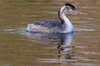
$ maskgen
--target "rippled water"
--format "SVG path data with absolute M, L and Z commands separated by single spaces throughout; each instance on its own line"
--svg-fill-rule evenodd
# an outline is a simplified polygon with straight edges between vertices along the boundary
M 100 66 L 100 6 L 100 1 L 98 0 L 67 0 L 69 1 L 63 0 L 0 0 L 0 43 L 0 66 Z M 46 20 L 58 20 L 57 15 L 57 11 L 60 6 L 64 3 L 67 3 L 65 2 L 69 2 L 75 5 L 77 9 L 83 13 L 82 15 L 77 14 L 79 15 L 69 14 L 67 15 L 70 20 L 71 21 L 72 21 L 75 27 L 75 32 L 71 34 L 48 34 L 34 33 L 36 34 L 25 32 L 26 25 L 30 23 L 35 23 Z

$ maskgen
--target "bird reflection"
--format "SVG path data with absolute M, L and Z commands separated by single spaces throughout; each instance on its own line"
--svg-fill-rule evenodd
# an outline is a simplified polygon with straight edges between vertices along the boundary
M 71 44 L 73 40 L 73 33 L 69 33 L 69 34 L 62 35 L 63 39 L 59 40 L 62 42 L 59 43 L 57 48 L 59 49 L 58 53 L 61 54 L 57 57 L 61 57 L 63 54 L 63 56 L 66 55 L 65 58 L 67 59 L 71 59 L 71 55 L 67 54 L 67 51 L 68 53 L 71 49 L 72 51 L 73 46 L 71 46 Z
M 65 33 L 56 33 L 50 34 L 36 33 L 30 33 L 28 32 L 24 34 L 26 35 L 26 36 L 30 38 L 40 39 L 44 41 L 50 42 L 54 42 L 52 43 L 56 42 L 58 46 L 57 47 L 58 51 L 58 55 L 59 61 L 58 62 L 62 64 L 62 63 L 66 62 L 65 63 L 69 61 L 69 62 L 73 60 L 72 57 L 73 57 L 73 53 L 72 49 L 75 47 L 71 46 L 73 39 L 73 33 L 63 34 Z
M 68 34 L 61 35 L 61 38 L 59 43 L 58 44 L 58 48 L 57 46 L 58 50 L 58 53 L 59 61 L 61 64 L 61 66 L 63 66 L 64 63 L 65 65 L 67 61 L 67 63 L 70 62 L 74 62 L 73 58 L 74 54 L 74 51 L 71 50 L 75 47 L 71 45 L 73 40 L 73 33 L 70 33 Z M 63 38 L 62 39 L 62 37 L 63 37 Z

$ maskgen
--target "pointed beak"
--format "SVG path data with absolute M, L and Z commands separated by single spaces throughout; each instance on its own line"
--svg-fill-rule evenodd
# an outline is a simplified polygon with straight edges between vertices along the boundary
M 82 12 L 75 10 L 74 9 L 74 13 L 79 14 L 84 14 Z

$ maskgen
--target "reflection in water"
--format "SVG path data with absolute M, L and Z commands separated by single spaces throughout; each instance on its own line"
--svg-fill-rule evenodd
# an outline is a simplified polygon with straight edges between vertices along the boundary
M 72 57 L 73 57 L 72 53 L 73 55 L 73 51 L 72 50 L 71 52 L 72 48 L 75 48 L 71 46 L 71 44 L 73 40 L 73 33 L 71 33 L 69 34 L 63 35 L 63 37 L 65 38 L 61 39 L 61 43 L 60 41 L 57 48 L 59 49 L 58 53 L 59 53 L 58 57 L 60 58 L 59 61 L 61 64 L 61 66 L 63 66 L 64 63 L 65 65 L 67 61 L 67 63 L 73 61 Z
M 72 57 L 73 55 L 72 56 L 73 51 L 72 50 L 71 52 L 72 48 L 75 48 L 70 46 L 72 45 L 71 44 L 73 40 L 73 33 L 63 34 L 62 32 L 61 34 L 59 33 L 45 34 L 41 33 L 43 34 L 39 33 L 32 33 L 26 32 L 28 33 L 23 33 L 28 37 L 34 39 L 40 39 L 40 40 L 53 43 L 56 42 L 58 46 L 57 45 L 58 53 L 58 58 L 60 58 L 55 60 L 53 59 L 37 59 L 42 62 L 48 62 L 46 63 L 51 62 L 52 62 L 52 61 L 57 63 L 61 63 L 61 65 L 64 63 L 73 61 Z

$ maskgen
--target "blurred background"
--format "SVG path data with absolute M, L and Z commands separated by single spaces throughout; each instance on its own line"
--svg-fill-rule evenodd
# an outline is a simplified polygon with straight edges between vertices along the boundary
M 100 66 L 100 1 L 98 0 L 0 0 L 0 66 Z M 65 3 L 69 3 L 73 4 L 76 8 L 78 10 L 84 14 L 68 14 L 67 16 L 73 24 L 75 28 L 75 32 L 74 35 L 66 34 L 63 35 L 59 34 L 58 35 L 52 34 L 36 34 L 26 33 L 25 30 L 26 26 L 31 23 L 35 23 L 47 20 L 59 20 L 57 15 L 57 11 L 62 4 L 64 4 Z

